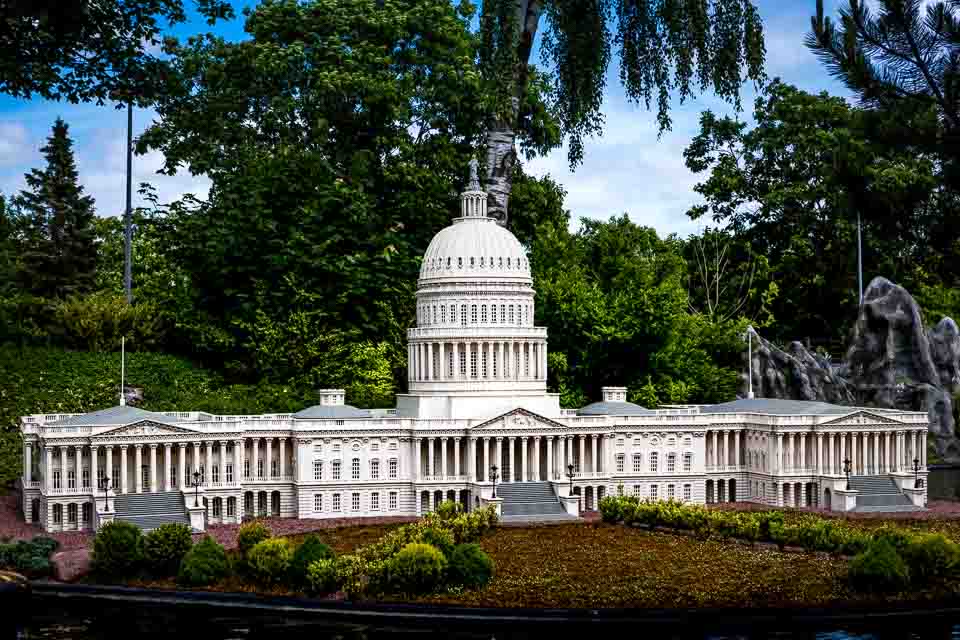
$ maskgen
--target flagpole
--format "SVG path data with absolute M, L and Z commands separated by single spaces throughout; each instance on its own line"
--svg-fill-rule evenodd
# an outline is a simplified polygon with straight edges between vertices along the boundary
M 124 285 L 127 305 L 132 305 L 132 182 L 132 101 L 128 101 L 127 118 L 127 155 L 126 178 L 126 207 L 124 217 Z
M 120 397 L 120 404 L 121 406 L 125 405 L 125 396 L 124 392 L 125 376 L 125 337 L 121 337 L 121 374 Z

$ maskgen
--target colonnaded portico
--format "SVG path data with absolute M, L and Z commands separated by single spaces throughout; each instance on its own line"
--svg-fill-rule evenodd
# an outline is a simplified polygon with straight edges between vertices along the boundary
M 813 402 L 743 399 L 718 405 L 648 408 L 629 402 L 626 387 L 603 386 L 601 399 L 581 408 L 561 408 L 559 394 L 547 392 L 548 330 L 535 326 L 535 293 L 526 251 L 517 238 L 486 215 L 486 197 L 473 170 L 457 219 L 434 237 L 423 257 L 416 295 L 416 326 L 408 330 L 408 387 L 391 409 L 360 409 L 347 404 L 343 389 L 319 390 L 317 404 L 292 414 L 216 415 L 198 411 L 156 412 L 123 405 L 83 414 L 30 415 L 20 420 L 24 443 L 22 501 L 25 517 L 49 531 L 92 528 L 112 519 L 127 519 L 148 529 L 169 518 L 187 521 L 195 528 L 262 515 L 307 518 L 420 515 L 450 497 L 469 507 L 491 503 L 507 518 L 565 518 L 595 507 L 604 494 L 623 491 L 647 499 L 670 499 L 697 503 L 742 500 L 789 506 L 815 505 L 844 510 L 923 508 L 925 497 L 927 413 L 836 406 Z

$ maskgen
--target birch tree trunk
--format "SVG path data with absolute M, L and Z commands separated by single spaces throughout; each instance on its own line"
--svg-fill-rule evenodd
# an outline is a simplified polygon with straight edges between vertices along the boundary
M 519 123 L 521 98 L 526 94 L 528 79 L 527 66 L 543 9 L 542 0 L 515 0 L 515 23 L 519 31 L 518 38 L 517 61 L 512 80 L 513 86 L 509 121 L 493 117 L 488 127 L 486 143 L 486 155 L 487 177 L 485 188 L 488 194 L 488 211 L 491 216 L 497 218 L 499 224 L 506 227 L 508 219 L 508 204 L 512 186 L 512 174 L 516 159 L 516 129 Z

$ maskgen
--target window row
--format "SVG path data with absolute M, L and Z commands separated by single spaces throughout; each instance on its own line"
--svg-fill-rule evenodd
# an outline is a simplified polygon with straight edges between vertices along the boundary
M 358 492 L 343 494 L 336 492 L 329 495 L 329 505 L 325 501 L 325 493 L 314 493 L 314 512 L 320 513 L 326 510 L 333 512 L 341 512 L 345 510 L 344 502 L 349 496 L 349 511 L 361 511 L 361 500 L 362 494 Z M 394 511 L 398 509 L 398 491 L 391 491 L 386 493 L 386 506 L 381 503 L 381 492 L 374 491 L 369 494 L 368 510 L 373 511 L 379 511 L 383 510 Z
M 651 452 L 648 457 L 648 461 L 647 472 L 656 473 L 660 471 L 660 462 L 661 456 L 659 452 Z M 677 453 L 668 453 L 666 456 L 666 473 L 677 473 Z M 632 456 L 632 473 L 644 473 L 642 454 L 634 453 Z M 688 473 L 692 471 L 693 461 L 693 453 L 687 452 L 682 455 L 682 471 Z M 625 473 L 626 454 L 618 453 L 615 459 L 617 473 Z
M 496 257 L 490 256 L 470 257 L 466 259 L 462 257 L 453 258 L 449 257 L 437 257 L 429 259 L 426 264 L 428 270 L 451 269 L 455 267 L 460 270 L 466 267 L 472 269 L 481 268 L 516 269 L 518 270 L 523 268 L 526 262 L 523 258 L 507 257 Z
M 79 508 L 77 504 L 68 504 L 66 511 L 66 522 L 75 526 L 78 522 L 78 515 L 81 519 L 81 523 L 89 525 L 92 520 L 92 513 L 93 505 L 90 503 L 83 503 Z M 64 522 L 64 509 L 62 504 L 53 504 L 52 509 L 53 524 L 62 525 Z
M 449 304 L 424 304 L 418 305 L 418 326 L 424 326 L 430 324 L 457 324 L 459 319 L 459 323 L 464 326 L 471 324 L 514 324 L 527 325 L 532 324 L 533 304 L 504 304 Z
M 652 500 L 674 500 L 678 498 L 685 502 L 690 502 L 692 499 L 692 484 L 683 484 L 681 494 L 677 496 L 677 488 L 675 484 L 671 483 L 665 485 L 665 491 L 661 492 L 661 485 L 655 484 L 648 485 L 648 491 L 647 495 L 643 495 L 643 485 L 632 485 L 632 496 L 639 498 L 648 498 Z M 618 491 L 622 496 L 622 484 L 618 487 Z
M 381 459 L 371 459 L 369 462 L 369 479 L 373 480 L 377 480 L 381 479 Z M 342 460 L 335 460 L 330 463 L 330 479 L 335 480 L 342 480 Z M 352 458 L 350 465 L 350 471 L 351 475 L 350 480 L 361 480 L 361 462 L 359 458 Z M 387 479 L 396 479 L 398 476 L 398 470 L 399 464 L 397 458 L 392 458 L 387 461 Z M 325 465 L 323 460 L 313 460 L 313 480 L 324 480 L 324 467 Z

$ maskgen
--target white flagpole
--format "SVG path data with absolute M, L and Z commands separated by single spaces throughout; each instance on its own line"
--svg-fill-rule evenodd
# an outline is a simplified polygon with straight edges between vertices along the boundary
M 124 385 L 125 379 L 125 337 L 121 337 L 121 374 L 120 397 L 120 404 L 121 406 L 125 405 Z

